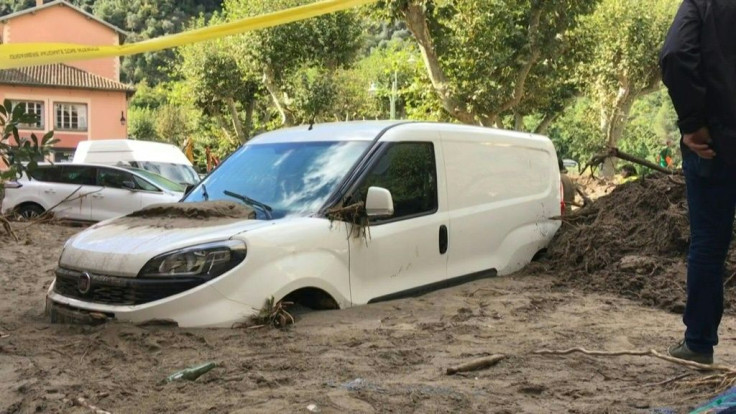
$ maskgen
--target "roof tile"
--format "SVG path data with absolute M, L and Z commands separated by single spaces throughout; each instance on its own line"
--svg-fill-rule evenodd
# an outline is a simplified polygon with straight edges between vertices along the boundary
M 62 87 L 82 89 L 104 90 L 133 92 L 136 90 L 131 86 L 64 64 L 58 63 L 55 64 L 32 66 L 10 69 L 0 69 L 0 84 L 7 84 L 29 86 L 39 86 Z

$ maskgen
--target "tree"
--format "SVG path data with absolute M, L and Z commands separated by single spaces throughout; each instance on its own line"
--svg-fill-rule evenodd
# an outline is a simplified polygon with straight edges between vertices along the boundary
M 40 138 L 33 134 L 28 138 L 21 137 L 18 128 L 25 124 L 35 124 L 38 120 L 38 116 L 33 114 L 26 114 L 24 105 L 14 105 L 6 99 L 0 107 L 0 130 L 2 134 L 0 138 L 0 167 L 5 166 L 5 169 L 0 168 L 0 205 L 4 197 L 4 187 L 2 183 L 7 180 L 13 180 L 19 178 L 23 173 L 34 170 L 39 162 L 49 155 L 50 149 L 58 140 L 53 138 L 54 132 L 50 131 Z M 4 228 L 9 234 L 13 235 L 9 225 L 1 216 Z
M 293 96 L 289 96 L 289 90 L 297 90 L 303 81 L 303 71 L 307 66 L 330 72 L 349 66 L 354 60 L 361 45 L 361 20 L 355 11 L 344 11 L 240 35 L 233 40 L 233 45 L 239 66 L 249 73 L 258 73 L 265 88 L 281 118 L 283 125 L 292 125 L 302 120 L 296 118 L 293 107 Z M 308 2 L 304 0 L 273 0 L 266 2 L 258 0 L 225 0 L 225 13 L 229 19 L 238 19 L 301 5 Z
M 245 142 L 250 138 L 256 102 L 261 92 L 261 83 L 256 74 L 240 65 L 235 56 L 237 52 L 228 38 L 223 40 L 194 44 L 179 48 L 182 63 L 178 69 L 195 105 L 205 114 L 214 118 L 222 131 L 230 141 Z M 198 25 L 204 25 L 204 21 L 200 20 Z M 240 116 L 244 111 L 244 117 Z
M 93 7 L 93 13 L 98 17 L 130 33 L 126 39 L 128 43 L 137 42 L 182 31 L 189 26 L 192 19 L 201 15 L 207 17 L 220 10 L 222 6 L 222 0 L 130 0 L 126 1 L 114 0 L 95 0 Z M 172 49 L 147 53 L 125 57 L 122 61 L 121 72 L 123 80 L 136 83 L 146 78 L 153 85 L 167 80 L 169 75 L 167 69 L 176 63 L 176 54 Z M 77 0 L 72 2 L 78 4 L 89 0 Z
M 658 90 L 661 85 L 661 77 L 658 62 L 658 54 L 679 2 L 675 0 L 652 0 L 640 1 L 618 0 L 603 0 L 592 15 L 583 18 L 576 36 L 591 45 L 592 57 L 590 64 L 580 66 L 580 77 L 588 80 L 589 88 L 588 93 L 600 108 L 600 126 L 604 134 L 606 147 L 616 147 L 622 136 L 633 104 L 640 97 Z M 610 162 L 604 165 L 604 175 L 612 177 L 614 165 Z
M 421 51 L 429 77 L 444 110 L 454 118 L 465 123 L 478 123 L 489 126 L 500 123 L 501 115 L 510 114 L 527 99 L 532 98 L 528 83 L 533 73 L 538 77 L 538 86 L 559 76 L 553 63 L 568 46 L 565 33 L 575 27 L 579 16 L 592 12 L 596 4 L 595 0 L 546 1 L 540 0 L 384 0 L 378 4 L 379 13 L 402 19 L 412 33 Z M 542 70 L 536 70 L 540 64 L 547 64 Z

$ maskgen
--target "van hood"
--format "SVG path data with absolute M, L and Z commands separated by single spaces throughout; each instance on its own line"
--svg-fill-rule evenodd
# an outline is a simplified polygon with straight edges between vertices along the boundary
M 218 220 L 210 225 L 202 225 L 196 226 L 171 228 L 134 224 L 122 217 L 99 223 L 76 235 L 66 242 L 59 261 L 59 266 L 68 269 L 106 275 L 124 277 L 136 277 L 143 266 L 152 258 L 163 253 L 200 244 L 229 239 L 239 233 L 275 224 L 274 222 L 258 220 Z

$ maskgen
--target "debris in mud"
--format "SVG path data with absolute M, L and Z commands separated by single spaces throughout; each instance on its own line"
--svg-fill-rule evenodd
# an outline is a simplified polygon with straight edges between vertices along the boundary
M 251 219 L 255 218 L 255 210 L 245 205 L 227 201 L 205 201 L 203 202 L 171 203 L 155 204 L 129 214 L 124 217 L 159 218 L 179 218 L 198 219 L 221 218 L 246 219 Z
M 295 318 L 285 309 L 289 306 L 293 305 L 293 302 L 281 301 L 275 302 L 274 297 L 269 297 L 265 302 L 259 313 L 249 318 L 249 321 L 241 325 L 237 325 L 234 327 L 246 327 L 250 329 L 260 328 L 266 326 L 270 326 L 283 329 L 284 328 L 295 323 Z
M 202 375 L 206 373 L 215 368 L 217 364 L 213 362 L 206 363 L 179 371 L 167 377 L 165 381 L 167 383 L 182 380 L 194 381 Z
M 168 203 L 152 205 L 114 220 L 111 224 L 128 226 L 132 227 L 145 226 L 164 228 L 187 228 L 228 223 L 242 220 L 255 219 L 257 214 L 254 209 L 246 205 L 228 201 L 206 201 L 204 202 Z
M 497 354 L 489 357 L 483 358 L 460 365 L 456 367 L 447 368 L 446 373 L 448 375 L 453 375 L 457 373 L 473 371 L 484 369 L 491 367 L 495 365 L 500 361 L 506 358 L 506 356 L 501 354 Z
M 550 245 L 547 255 L 540 264 L 543 270 L 557 274 L 559 286 L 579 288 L 590 291 L 615 293 L 625 297 L 638 300 L 645 304 L 678 313 L 684 310 L 685 293 L 686 259 L 690 238 L 684 178 L 680 176 L 668 176 L 657 174 L 620 186 L 591 204 L 564 217 L 562 227 Z M 730 299 L 736 297 L 736 290 L 727 285 L 726 294 L 727 307 Z M 736 252 L 730 251 L 727 267 L 736 262 Z

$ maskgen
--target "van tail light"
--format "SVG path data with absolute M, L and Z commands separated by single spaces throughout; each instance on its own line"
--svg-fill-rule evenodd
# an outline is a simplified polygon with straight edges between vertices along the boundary
M 19 183 L 14 181 L 9 181 L 2 184 L 5 189 L 15 189 L 23 187 L 21 186 L 23 185 Z
M 561 211 L 560 215 L 564 217 L 566 210 L 566 205 L 564 199 L 564 187 L 561 180 L 560 183 L 560 205 Z

